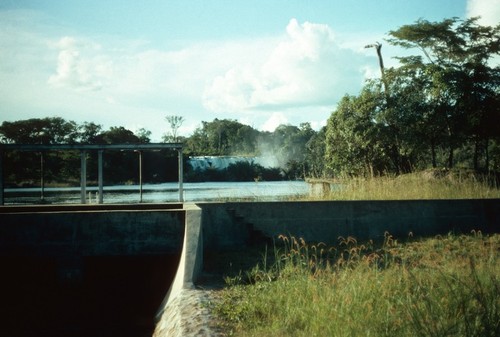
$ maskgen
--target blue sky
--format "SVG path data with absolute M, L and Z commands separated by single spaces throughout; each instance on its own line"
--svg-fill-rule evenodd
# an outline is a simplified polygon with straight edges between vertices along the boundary
M 265 1 L 152 1 L 0 0 L 0 121 L 58 116 L 78 122 L 91 121 L 105 126 L 124 126 L 134 131 L 142 127 L 153 132 L 153 141 L 159 141 L 168 127 L 164 118 L 168 115 L 180 115 L 186 118 L 180 132 L 187 136 L 204 121 L 225 118 L 234 119 L 261 130 L 272 130 L 280 124 L 310 122 L 316 128 L 324 125 L 340 98 L 346 93 L 357 94 L 366 79 L 378 76 L 378 65 L 375 51 L 362 47 L 376 41 L 382 42 L 384 59 L 387 66 L 398 65 L 393 58 L 403 53 L 383 42 L 389 31 L 422 18 L 433 21 L 456 16 L 463 18 L 482 15 L 484 24 L 493 25 L 500 23 L 500 0 L 401 0 L 301 1 L 297 0 Z

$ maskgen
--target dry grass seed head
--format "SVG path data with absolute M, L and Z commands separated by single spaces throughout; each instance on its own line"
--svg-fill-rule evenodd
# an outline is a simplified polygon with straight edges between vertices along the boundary
M 357 241 L 354 237 L 350 236 L 347 238 L 347 243 L 357 244 Z
M 481 230 L 477 230 L 477 231 L 473 229 L 471 232 L 472 235 L 476 238 L 482 238 L 483 236 L 482 237 L 482 232 Z
M 281 234 L 278 237 L 278 239 L 284 242 L 285 243 L 287 243 L 289 240 L 288 236 Z

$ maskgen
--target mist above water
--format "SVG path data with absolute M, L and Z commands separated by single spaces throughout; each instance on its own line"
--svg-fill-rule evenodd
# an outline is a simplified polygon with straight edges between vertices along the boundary
M 188 162 L 190 166 L 194 169 L 202 170 L 213 169 L 221 170 L 225 169 L 231 165 L 242 162 L 247 162 L 245 163 L 260 165 L 265 168 L 276 168 L 281 166 L 275 156 L 259 156 L 255 157 L 249 156 L 194 156 L 189 158 Z

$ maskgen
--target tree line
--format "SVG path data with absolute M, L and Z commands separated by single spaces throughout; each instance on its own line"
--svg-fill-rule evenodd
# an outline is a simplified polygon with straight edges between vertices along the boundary
M 45 118 L 36 118 L 11 122 L 5 121 L 0 125 L 0 143 L 33 144 L 140 144 L 149 143 L 151 132 L 141 129 L 135 133 L 121 126 L 112 127 L 105 131 L 101 125 L 89 121 L 79 125 L 73 121 L 68 121 L 60 117 L 49 117 Z M 36 152 L 12 151 L 7 151 L 3 154 L 4 178 L 7 186 L 23 184 L 27 186 L 37 185 L 42 173 L 41 154 Z M 45 181 L 65 185 L 78 185 L 80 177 L 80 153 L 76 151 L 47 151 L 43 156 L 43 173 Z M 104 157 L 104 176 L 106 184 L 127 183 L 137 183 L 139 174 L 138 154 L 130 151 L 123 152 L 117 151 L 106 151 Z M 170 167 L 177 167 L 177 155 L 168 151 L 143 152 L 143 162 L 149 163 L 143 167 L 143 178 L 149 182 L 157 182 L 178 180 L 176 169 L 162 169 Z M 97 152 L 89 151 L 87 155 L 87 179 L 91 182 L 97 182 L 98 166 Z
M 273 132 L 262 132 L 233 120 L 217 119 L 210 122 L 203 121 L 190 137 L 172 137 L 172 131 L 166 132 L 163 138 L 163 142 L 184 142 L 185 181 L 223 180 L 240 181 L 259 179 L 270 180 L 297 179 L 307 175 L 306 168 L 301 166 L 306 162 L 306 145 L 310 138 L 316 133 L 307 122 L 298 127 L 289 125 L 281 125 Z M 72 121 L 68 121 L 60 117 L 48 117 L 22 120 L 12 122 L 4 121 L 0 126 L 0 142 L 6 144 L 12 143 L 21 144 L 141 144 L 150 143 L 151 132 L 144 129 L 133 132 L 121 126 L 117 126 L 104 130 L 102 126 L 91 122 L 86 122 L 80 125 Z M 4 155 L 4 176 L 7 184 L 26 183 L 27 186 L 36 185 L 41 174 L 41 154 L 36 152 L 6 151 Z M 80 153 L 76 151 L 48 151 L 44 156 L 44 177 L 47 182 L 57 182 L 63 184 L 77 184 L 80 178 Z M 133 152 L 106 151 L 104 157 L 104 173 L 105 183 L 111 184 L 122 183 L 138 183 L 139 171 L 138 154 Z M 153 183 L 178 180 L 178 161 L 176 152 L 167 150 L 154 152 L 144 151 L 142 173 L 144 182 Z M 250 162 L 234 164 L 223 170 L 196 171 L 188 164 L 189 156 L 263 156 L 270 154 L 273 163 L 269 168 Z M 89 182 L 97 181 L 97 154 L 90 151 L 87 155 L 87 173 Z
M 398 57 L 398 67 L 384 68 L 381 49 L 382 45 L 378 43 L 366 47 L 376 47 L 381 73 L 380 79 L 367 81 L 359 94 L 344 96 L 330 116 L 326 126 L 318 131 L 312 129 L 310 123 L 303 123 L 298 126 L 281 125 L 273 132 L 260 131 L 231 119 L 216 119 L 204 122 L 188 137 L 178 136 L 178 129 L 184 120 L 183 116 L 166 116 L 169 127 L 162 141 L 184 142 L 186 156 L 220 156 L 231 155 L 254 156 L 272 156 L 276 170 L 267 169 L 255 164 L 241 164 L 223 172 L 194 172 L 185 164 L 187 180 L 293 179 L 309 177 L 360 176 L 406 173 L 431 168 L 452 168 L 461 167 L 487 171 L 500 171 L 500 26 L 488 27 L 479 25 L 477 18 L 464 20 L 453 18 L 437 22 L 422 20 L 389 32 L 388 43 L 407 49 L 417 54 Z M 86 121 L 81 125 L 56 117 L 2 123 L 0 127 L 0 142 L 7 143 L 43 144 L 79 143 L 86 144 L 149 143 L 151 132 L 142 128 L 135 133 L 119 126 L 104 130 L 101 125 Z M 177 180 L 177 154 L 166 151 L 162 153 L 146 153 L 144 163 L 152 163 L 145 166 L 144 180 L 150 182 Z M 137 180 L 137 155 L 133 153 L 110 153 L 105 156 L 105 171 L 113 172 L 108 181 L 113 183 Z M 37 154 L 5 153 L 8 157 L 4 174 L 12 181 L 26 181 L 38 171 Z M 68 152 L 47 155 L 47 177 L 62 177 L 67 180 L 78 179 L 79 154 Z M 90 154 L 89 165 L 96 165 L 97 159 Z M 96 170 L 89 171 L 90 179 L 95 178 Z
M 466 167 L 478 170 L 498 170 L 500 165 L 500 70 L 498 57 L 500 50 L 500 25 L 493 27 L 478 26 L 477 18 L 462 20 L 453 18 L 437 22 L 419 21 L 390 32 L 389 43 L 412 51 L 417 51 L 418 55 L 398 57 L 400 65 L 396 68 L 382 69 L 381 81 L 368 81 L 358 96 L 345 96 L 331 116 L 326 127 L 325 161 L 330 174 L 367 175 L 390 173 L 398 174 L 433 167 Z

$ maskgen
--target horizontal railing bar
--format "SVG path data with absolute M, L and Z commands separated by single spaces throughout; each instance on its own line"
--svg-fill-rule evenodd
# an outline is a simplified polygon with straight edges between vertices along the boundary
M 69 150 L 80 150 L 84 151 L 89 150 L 125 150 L 140 151 L 169 149 L 180 150 L 184 147 L 182 143 L 149 143 L 147 144 L 0 144 L 0 150 L 10 150 L 33 151 L 46 151 Z

